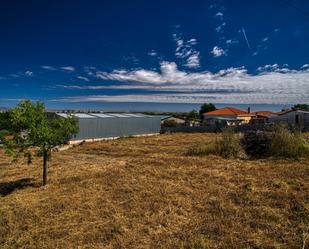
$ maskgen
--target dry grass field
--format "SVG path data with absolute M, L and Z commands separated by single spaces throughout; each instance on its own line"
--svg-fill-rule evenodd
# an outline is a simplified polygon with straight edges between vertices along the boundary
M 186 156 L 187 149 L 196 142 L 213 139 L 215 135 L 207 134 L 174 134 L 149 137 L 127 138 L 81 145 L 66 151 L 54 153 L 49 165 L 48 184 L 41 188 L 41 159 L 35 159 L 34 164 L 29 166 L 21 162 L 10 164 L 10 159 L 0 150 L 0 248 L 166 248 L 300 248 L 309 248 L 309 161 L 304 159 L 297 161 L 275 160 L 229 160 L 214 156 L 198 157 Z

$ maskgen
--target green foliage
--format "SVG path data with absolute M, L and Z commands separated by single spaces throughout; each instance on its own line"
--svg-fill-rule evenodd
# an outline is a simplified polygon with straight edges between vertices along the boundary
M 187 155 L 194 156 L 204 156 L 212 154 L 213 155 L 218 155 L 224 158 L 237 158 L 239 155 L 242 149 L 240 143 L 240 139 L 238 135 L 234 133 L 235 132 L 231 129 L 227 128 L 228 129 L 224 129 L 222 134 L 222 138 L 215 141 L 216 142 L 212 142 L 202 143 L 196 144 L 188 149 L 187 154 Z
M 16 158 L 22 154 L 31 162 L 33 148 L 39 156 L 43 156 L 45 163 L 50 155 L 53 148 L 66 142 L 70 137 L 78 131 L 77 121 L 75 117 L 61 118 L 50 118 L 45 111 L 44 104 L 39 102 L 33 104 L 30 100 L 26 100 L 19 103 L 17 107 L 10 110 L 9 118 L 10 124 L 9 132 L 13 135 L 13 139 L 5 141 L 6 149 L 9 154 Z
M 309 111 L 309 104 L 296 104 L 291 108 L 294 110 L 305 110 Z
M 200 114 L 201 119 L 203 118 L 203 114 L 208 112 L 216 110 L 216 108 L 214 104 L 210 103 L 204 103 L 200 108 L 199 114 Z
M 217 145 L 219 150 L 219 155 L 220 155 L 224 158 L 237 158 L 241 150 L 240 139 L 238 135 L 234 133 L 233 129 L 229 128 L 227 128 L 223 130 L 222 137 L 221 139 L 217 141 Z
M 189 112 L 186 116 L 186 120 L 191 121 L 198 120 L 199 118 L 199 113 L 195 110 L 193 110 Z
M 0 112 L 0 131 L 2 130 L 6 130 L 10 129 L 10 114 L 7 110 L 7 112 Z
M 174 120 L 166 120 L 163 122 L 163 126 L 168 127 L 176 127 L 178 125 L 176 121 Z
M 301 132 L 297 131 L 292 131 L 292 132 L 285 127 L 281 125 L 276 125 L 272 131 L 266 132 L 251 132 L 245 133 L 242 139 L 242 145 L 244 149 L 248 156 L 253 157 L 261 157 L 259 158 L 267 157 L 292 158 L 297 159 L 297 158 L 309 156 L 309 147 L 308 143 L 305 139 Z
M 305 139 L 301 132 L 297 131 L 290 132 L 287 128 L 279 125 L 275 127 L 272 133 L 271 138 L 269 144 L 269 149 L 267 155 L 268 156 L 278 157 L 283 158 L 292 158 L 297 159 L 301 157 L 309 157 L 309 144 Z

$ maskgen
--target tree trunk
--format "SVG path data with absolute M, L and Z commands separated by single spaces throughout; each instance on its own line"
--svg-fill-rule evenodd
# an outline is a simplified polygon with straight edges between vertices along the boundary
M 46 185 L 47 181 L 47 152 L 48 151 L 44 150 L 43 155 L 43 186 Z

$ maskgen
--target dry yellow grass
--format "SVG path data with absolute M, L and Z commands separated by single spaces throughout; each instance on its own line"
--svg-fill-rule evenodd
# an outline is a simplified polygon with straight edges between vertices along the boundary
M 308 248 L 309 239 L 304 243 L 309 223 L 309 162 L 305 160 L 296 161 L 246 160 L 226 160 L 216 156 L 198 157 L 186 157 L 186 151 L 195 142 L 214 139 L 214 134 L 173 134 L 151 137 L 129 138 L 81 145 L 66 151 L 54 153 L 52 160 L 49 164 L 48 185 L 40 188 L 41 176 L 41 162 L 37 158 L 32 166 L 21 163 L 9 164 L 9 159 L 0 150 L 0 190 L 3 195 L 0 199 L 0 248 L 235 248 Z

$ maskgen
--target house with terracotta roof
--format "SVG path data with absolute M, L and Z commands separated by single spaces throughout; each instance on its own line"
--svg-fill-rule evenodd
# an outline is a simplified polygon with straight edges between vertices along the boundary
M 226 107 L 224 108 L 218 109 L 214 111 L 208 112 L 203 114 L 203 124 L 208 125 L 229 125 L 227 126 L 235 125 L 248 124 L 250 121 L 255 115 L 253 114 L 248 110 L 248 112 L 245 111 L 237 108 L 231 107 Z

